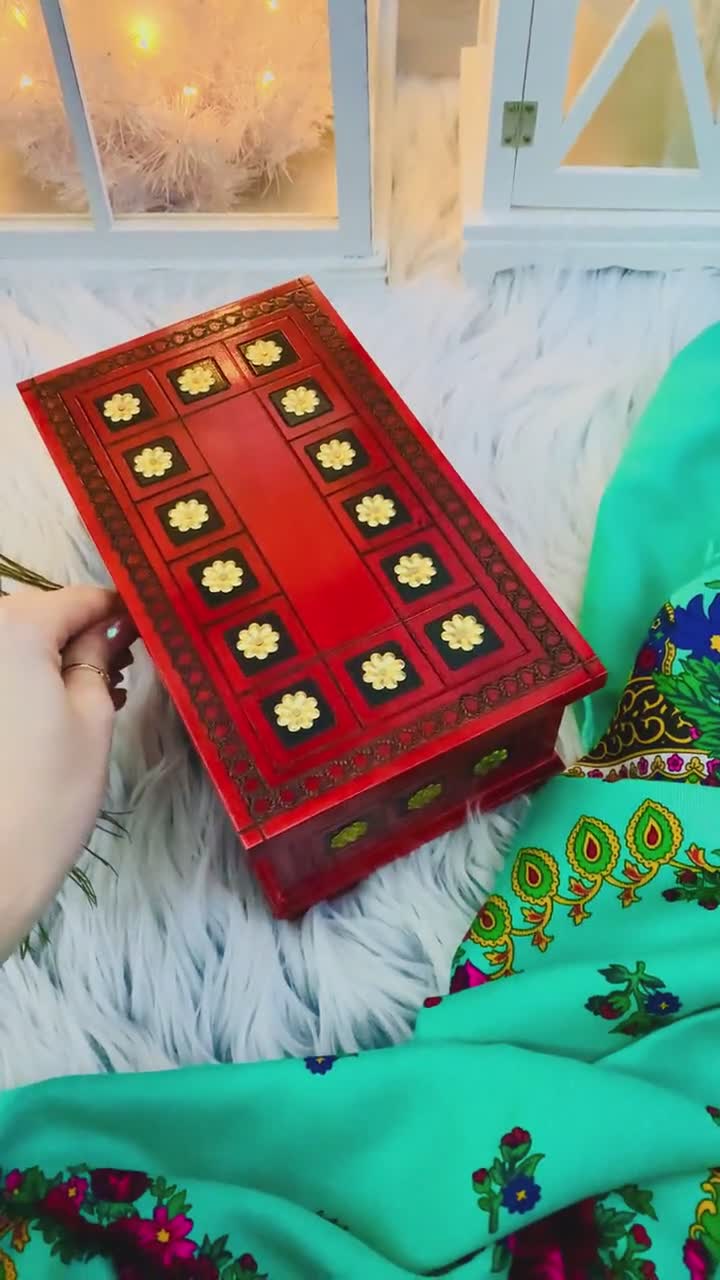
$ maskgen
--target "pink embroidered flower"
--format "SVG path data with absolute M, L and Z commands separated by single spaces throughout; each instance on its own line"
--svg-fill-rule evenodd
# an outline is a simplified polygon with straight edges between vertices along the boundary
M 640 1271 L 640 1276 L 645 1280 L 658 1280 L 656 1267 L 652 1260 L 647 1259 L 641 1264 Z
M 87 1180 L 79 1177 L 72 1177 L 67 1181 L 51 1188 L 47 1193 L 41 1203 L 41 1208 L 48 1213 L 55 1215 L 73 1215 L 78 1214 L 86 1195 L 88 1184 Z
M 438 996 L 432 996 L 434 997 L 429 997 L 424 1000 L 423 1005 L 426 1008 L 430 1008 L 435 1007 L 442 1002 L 442 997 Z
M 253 1255 L 245 1252 L 238 1260 L 238 1264 L 241 1270 L 253 1273 L 257 1272 L 258 1265 Z
M 637 771 L 639 776 L 643 777 L 647 775 L 649 771 L 649 760 L 645 757 L 640 757 L 637 762 Z
M 485 1183 L 489 1176 L 489 1172 L 487 1168 L 480 1168 L 473 1172 L 472 1177 L 473 1182 L 481 1185 Z
M 490 980 L 487 975 L 468 960 L 457 966 L 453 974 L 449 988 L 452 993 L 486 984 Z
M 691 1280 L 710 1280 L 712 1273 L 712 1267 L 710 1255 L 702 1242 L 695 1239 L 688 1239 L 685 1243 L 683 1251 L 683 1259 L 690 1274 Z
M 169 1219 L 167 1207 L 160 1204 L 154 1211 L 152 1220 L 139 1219 L 135 1228 L 138 1245 L 167 1266 L 176 1260 L 188 1259 L 195 1253 L 197 1245 L 187 1238 L 193 1227 L 193 1222 L 185 1214 L 178 1214 Z
M 641 1248 L 649 1248 L 651 1244 L 651 1240 L 647 1231 L 641 1224 L 637 1223 L 630 1228 L 629 1234 L 637 1245 Z
M 683 760 L 681 755 L 674 753 L 667 758 L 667 767 L 669 772 L 676 773 L 682 771 L 683 765 Z
M 147 1189 L 149 1185 L 149 1179 L 147 1174 L 137 1171 L 100 1168 L 91 1171 L 91 1185 L 93 1193 L 97 1199 L 110 1202 L 123 1203 L 129 1203 L 138 1199 Z
M 171 1272 L 172 1280 L 218 1280 L 219 1274 L 217 1266 L 208 1256 L 202 1255 L 198 1257 L 176 1263 Z
M 9 1171 L 5 1179 L 4 1186 L 5 1194 L 13 1194 L 18 1192 L 22 1186 L 24 1181 L 24 1174 L 17 1169 Z
M 501 1140 L 501 1145 L 512 1150 L 524 1145 L 531 1143 L 531 1136 L 529 1132 L 517 1126 L 504 1135 Z
M 604 773 L 599 769 L 596 768 L 589 771 L 587 775 L 590 778 L 602 778 Z

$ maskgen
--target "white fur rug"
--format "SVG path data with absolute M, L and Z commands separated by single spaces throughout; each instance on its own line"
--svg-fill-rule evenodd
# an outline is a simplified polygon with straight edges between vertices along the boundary
M 132 810 L 130 842 L 97 841 L 96 848 L 117 867 L 117 879 L 97 863 L 90 868 L 100 901 L 94 911 L 71 885 L 51 921 L 51 944 L 34 959 L 10 959 L 0 974 L 0 1080 L 7 1085 L 61 1073 L 148 1069 L 209 1060 L 242 1060 L 382 1044 L 406 1037 L 422 999 L 445 984 L 451 954 L 476 901 L 490 885 L 513 814 L 481 819 L 375 875 L 343 899 L 315 908 L 299 923 L 273 923 L 248 874 L 223 813 L 147 663 L 137 661 L 129 706 L 119 717 L 111 780 L 111 807 Z M 424 279 L 394 291 L 350 281 L 320 281 L 373 355 L 540 576 L 572 614 L 578 604 L 597 502 L 629 430 L 675 350 L 720 315 L 720 278 L 714 274 L 538 276 L 500 277 L 489 297 L 479 297 L 452 282 Z M 5 281 L 0 289 L 2 468 L 0 475 L 0 547 L 61 581 L 103 576 L 96 557 L 14 391 L 15 380 L 269 283 L 265 278 L 115 274 L 79 282 L 64 278 Z

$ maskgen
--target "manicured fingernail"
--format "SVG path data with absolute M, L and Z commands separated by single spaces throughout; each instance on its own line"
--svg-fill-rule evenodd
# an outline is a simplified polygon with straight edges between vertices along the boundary
M 106 635 L 109 640 L 115 639 L 120 633 L 120 627 L 118 623 L 114 623 L 109 627 L 107 628 Z

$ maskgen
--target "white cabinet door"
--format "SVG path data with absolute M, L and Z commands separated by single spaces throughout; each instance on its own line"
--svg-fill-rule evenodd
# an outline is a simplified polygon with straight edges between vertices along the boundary
M 538 103 L 534 143 L 517 152 L 512 199 L 513 206 L 549 208 L 667 210 L 720 210 L 720 0 L 535 0 L 524 90 L 524 101 Z

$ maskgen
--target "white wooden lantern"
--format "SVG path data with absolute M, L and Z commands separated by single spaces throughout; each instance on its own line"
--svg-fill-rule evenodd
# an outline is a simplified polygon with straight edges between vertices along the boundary
M 462 52 L 461 146 L 466 272 L 471 276 L 525 263 L 658 268 L 720 264 L 720 2 L 710 0 L 482 0 L 477 45 Z
M 202 40 L 195 47 L 192 24 L 211 21 L 213 5 L 224 4 L 223 17 L 237 13 L 238 43 L 223 53 L 239 85 L 243 76 L 269 93 L 282 94 L 283 86 L 272 68 L 272 23 L 287 23 L 285 31 L 296 32 L 308 12 L 302 0 L 205 0 L 181 31 L 180 9 L 172 0 L 0 0 L 0 52 L 3 54 L 3 94 L 6 96 L 0 126 L 0 259 L 75 260 L 105 263 L 192 264 L 251 262 L 277 265 L 277 270 L 361 264 L 382 268 L 386 255 L 384 232 L 389 176 L 389 119 L 393 106 L 397 0 L 314 0 L 315 20 L 320 29 L 310 63 L 325 80 L 330 127 L 313 130 L 308 126 L 311 145 L 298 149 L 270 182 L 262 179 L 220 207 L 211 199 L 192 201 L 192 175 L 185 181 L 186 201 L 147 199 L 147 184 L 133 200 L 133 143 L 128 141 L 124 93 L 134 74 L 163 75 L 163 42 L 170 58 L 174 38 L 183 44 L 183 59 L 177 61 L 177 96 L 160 94 L 148 113 L 148 128 L 166 131 L 173 110 L 179 130 L 205 105 L 219 101 L 217 65 L 203 65 Z M 253 5 L 267 23 L 267 67 L 257 76 L 257 50 L 250 70 L 249 42 L 241 38 Z M 26 144 L 31 101 L 36 113 L 43 109 L 63 160 Z M 98 65 L 102 90 L 104 56 L 109 92 L 102 95 L 106 126 L 109 101 L 118 98 L 117 131 L 98 132 Z M 127 159 L 129 181 L 108 181 L 111 163 Z M 238 138 L 238 153 L 247 153 L 250 134 Z M 98 38 L 88 36 L 89 21 L 94 11 Z M 18 48 L 27 50 L 28 67 L 18 62 Z M 248 120 L 248 129 L 261 129 L 262 117 Z M 295 85 L 295 100 L 302 109 L 302 86 Z M 285 35 L 285 64 L 293 57 Z M 152 18 L 162 12 L 166 28 Z M 42 73 L 32 74 L 33 56 Z

